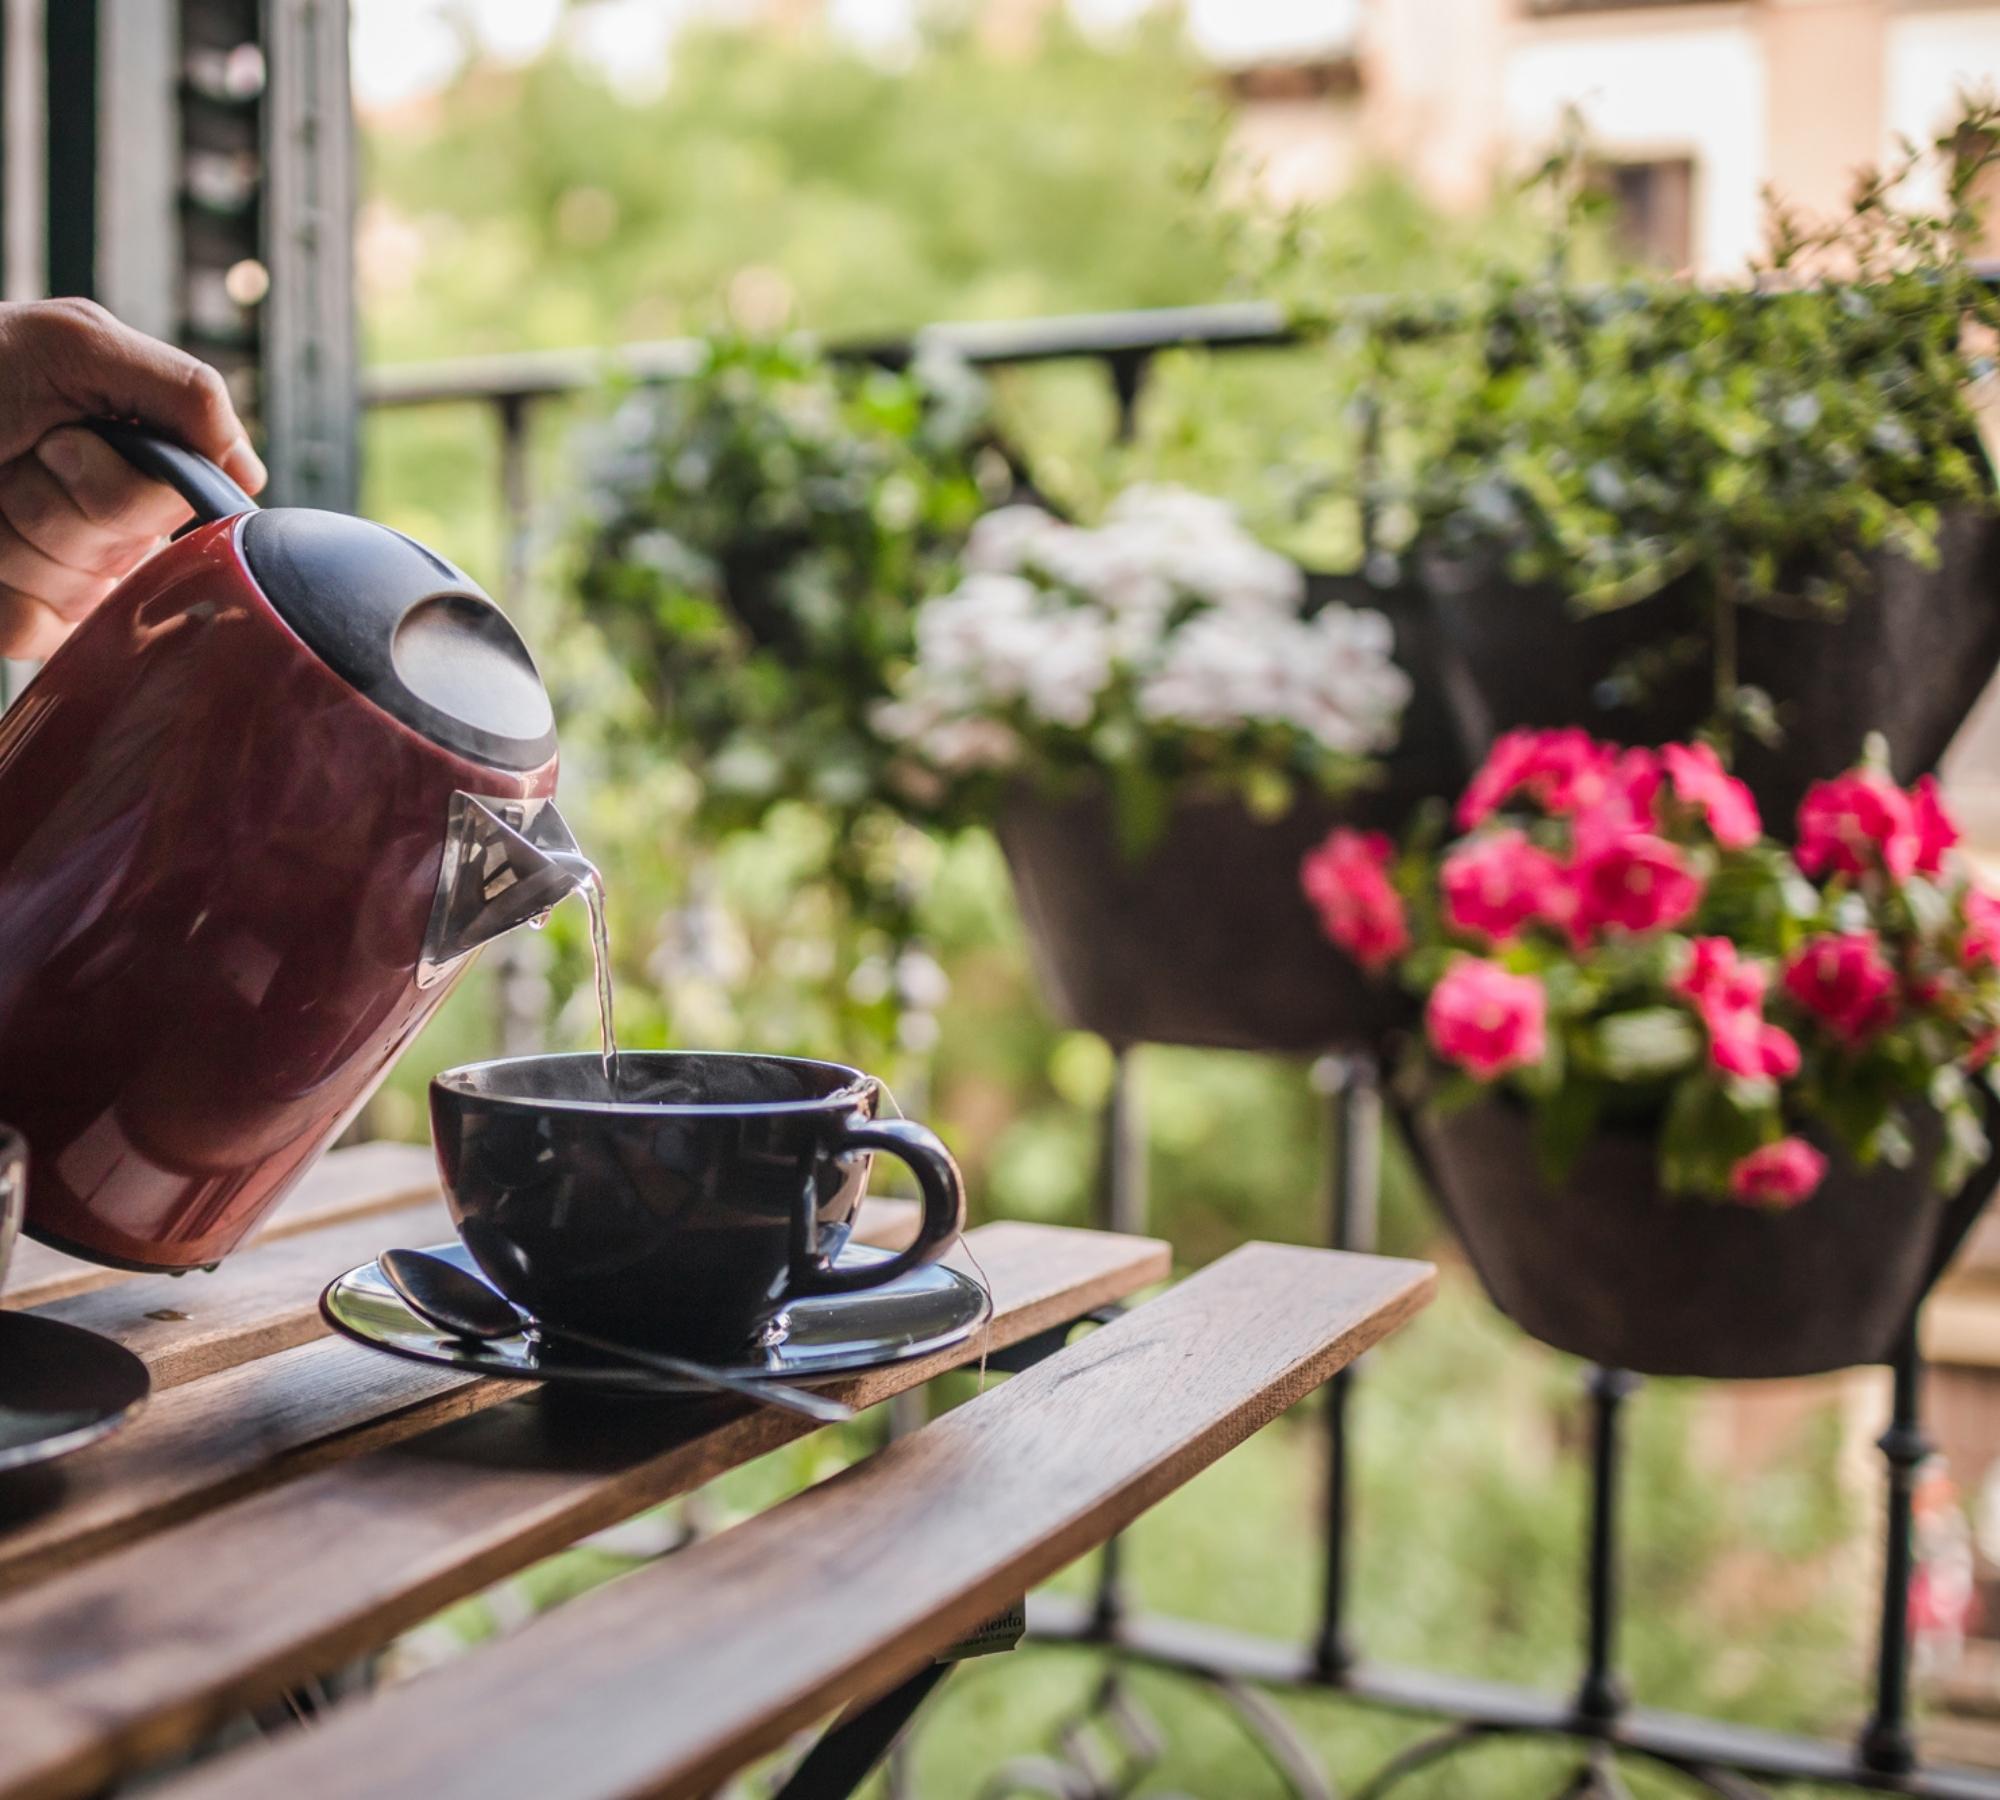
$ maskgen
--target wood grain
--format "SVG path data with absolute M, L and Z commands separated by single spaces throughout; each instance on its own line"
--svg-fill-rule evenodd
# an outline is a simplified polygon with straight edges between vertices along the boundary
M 329 1223 L 242 1251 L 213 1273 L 186 1277 L 136 1276 L 37 1308 L 42 1313 L 110 1336 L 146 1359 L 157 1390 L 171 1387 L 318 1339 L 328 1331 L 317 1307 L 320 1294 L 332 1279 L 395 1245 L 423 1247 L 451 1239 L 455 1234 L 441 1198 Z M 921 1212 L 912 1201 L 869 1199 L 856 1224 L 863 1242 L 896 1249 L 914 1238 Z
M 432 1199 L 260 1243 L 235 1255 L 214 1272 L 181 1277 L 135 1276 L 35 1308 L 39 1314 L 91 1329 L 123 1344 L 146 1360 L 157 1390 L 174 1387 L 322 1337 L 329 1331 L 318 1311 L 319 1295 L 330 1281 L 393 1245 L 426 1246 L 455 1236 L 442 1200 Z
M 437 1176 L 429 1149 L 379 1141 L 330 1153 L 317 1162 L 265 1223 L 254 1241 L 262 1244 L 334 1223 L 394 1209 L 437 1194 Z M 98 1266 L 23 1239 L 11 1261 L 0 1304 L 12 1307 L 34 1306 L 135 1278 L 127 1272 Z
M 330 1462 L 408 1436 L 520 1393 L 524 1384 L 497 1382 L 391 1359 L 343 1339 L 329 1339 L 266 1357 L 156 1396 L 126 1430 L 67 1469 L 61 1505 L 0 1533 L 0 1596 L 111 1548 Z
M 333 1794 L 364 1765 L 371 1794 L 439 1800 L 579 1800 L 702 1792 L 843 1701 L 880 1691 L 1171 1492 L 1392 1329 L 1428 1297 L 1433 1275 L 1423 1265 L 1251 1244 L 1032 1370 L 769 1513 L 604 1588 L 421 1682 L 347 1709 L 319 1729 L 217 1764 L 173 1790 L 176 1800 L 262 1800 L 270 1794 Z
M 163 1320 L 136 1309 L 173 1278 L 139 1278 L 39 1310 L 110 1332 L 173 1376 L 132 1426 L 68 1470 L 62 1505 L 9 1531 L 0 1517 L 0 1594 L 241 1496 L 505 1400 L 527 1385 L 477 1379 L 395 1360 L 343 1340 L 327 1343 L 316 1300 L 325 1282 L 394 1243 L 427 1244 L 452 1235 L 440 1202 L 329 1227 L 244 1253 L 210 1279 L 217 1301 L 203 1316 Z M 858 1229 L 903 1242 L 914 1234 L 920 1211 L 909 1202 L 887 1201 L 866 1206 Z
M 0 1601 L 0 1793 L 9 1799 L 90 1793 L 129 1770 L 185 1747 L 218 1722 L 379 1644 L 432 1612 L 590 1533 L 790 1441 L 812 1427 L 792 1415 L 705 1401 L 562 1403 L 581 1397 L 538 1394 L 515 1398 L 414 1438 L 322 1469 L 106 1554 Z M 944 1371 L 1136 1292 L 1167 1274 L 1168 1248 L 1157 1241 L 1021 1224 L 985 1226 L 967 1239 L 995 1294 L 996 1314 L 987 1337 L 919 1362 L 858 1376 L 837 1389 L 858 1406 L 872 1405 Z

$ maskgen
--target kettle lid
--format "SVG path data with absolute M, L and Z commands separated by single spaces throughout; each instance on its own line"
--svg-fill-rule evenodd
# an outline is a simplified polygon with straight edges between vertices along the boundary
M 557 750 L 553 707 L 529 651 L 505 615 L 465 572 L 400 532 L 365 519 L 309 508 L 273 508 L 244 514 L 239 541 L 244 562 L 274 610 L 321 660 L 382 710 L 441 747 L 502 770 L 527 771 L 542 767 Z

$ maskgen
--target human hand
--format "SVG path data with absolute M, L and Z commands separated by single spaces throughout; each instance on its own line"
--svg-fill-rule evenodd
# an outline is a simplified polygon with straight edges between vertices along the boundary
M 99 418 L 138 420 L 212 458 L 253 494 L 267 479 L 217 371 L 185 352 L 126 327 L 93 302 L 68 299 L 0 305 L 0 657 L 39 658 L 49 655 L 120 580 L 189 516 L 189 508 L 172 490 L 145 477 L 78 421 Z

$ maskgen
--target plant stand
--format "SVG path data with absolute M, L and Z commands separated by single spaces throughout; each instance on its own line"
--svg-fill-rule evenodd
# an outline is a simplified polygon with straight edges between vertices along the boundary
M 1574 1739 L 1582 1748 L 1581 1763 L 1562 1796 L 1615 1800 L 1627 1793 L 1616 1764 L 1632 1756 L 1674 1771 L 1698 1791 L 1734 1800 L 1764 1793 L 1763 1783 L 1805 1781 L 1940 1800 L 2000 1800 L 2000 1773 L 1921 1765 L 1911 1720 L 1908 1604 L 1913 1490 L 1917 1468 L 1931 1450 L 1920 1416 L 1921 1361 L 1914 1323 L 1895 1356 L 1892 1418 L 1879 1443 L 1888 1467 L 1882 1598 L 1870 1717 L 1852 1746 L 1633 1706 L 1618 1672 L 1622 1417 L 1639 1377 L 1594 1367 L 1585 1381 L 1591 1413 L 1591 1495 L 1585 1560 L 1584 1670 L 1569 1699 L 1503 1684 L 1371 1664 L 1360 1654 L 1347 1621 L 1353 1531 L 1348 1433 L 1360 1364 L 1336 1376 L 1328 1390 L 1322 1612 L 1312 1640 L 1303 1646 L 1141 1613 L 1130 1604 L 1115 1543 L 1104 1556 L 1094 1600 L 1083 1604 L 1042 1596 L 1029 1608 L 1030 1641 L 1096 1645 L 1115 1656 L 1194 1677 L 1225 1703 L 1300 1800 L 1332 1792 L 1307 1745 L 1256 1689 L 1315 1691 L 1446 1722 L 1439 1731 L 1411 1743 L 1352 1792 L 1351 1800 L 1379 1800 L 1416 1772 L 1498 1738 L 1528 1735 Z M 1377 1071 L 1366 1056 L 1323 1060 L 1313 1071 L 1329 1102 L 1328 1236 L 1335 1249 L 1366 1250 L 1374 1246 L 1381 1116 Z M 1059 1736 L 1072 1749 L 1094 1729 L 1117 1740 L 1128 1759 L 1115 1776 L 1098 1756 L 1041 1757 L 1008 1764 L 984 1791 L 988 1796 L 1047 1795 L 1062 1800 L 1114 1800 L 1160 1752 L 1161 1735 L 1112 1667 L 1085 1710 Z M 1121 1054 L 1106 1106 L 1101 1221 L 1131 1231 L 1143 1222 L 1143 1151 L 1129 1054 Z

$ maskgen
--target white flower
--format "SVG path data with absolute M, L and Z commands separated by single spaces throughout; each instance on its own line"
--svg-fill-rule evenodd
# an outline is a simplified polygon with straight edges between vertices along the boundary
M 1247 722 L 1273 717 L 1286 676 L 1283 644 L 1276 642 L 1273 627 L 1284 622 L 1253 615 L 1234 615 L 1213 611 L 1193 616 L 1174 634 L 1156 671 L 1142 683 L 1138 697 L 1139 712 L 1147 718 L 1203 729 L 1229 729 Z
M 1010 767 L 1019 759 L 1022 744 L 1014 729 L 995 719 L 949 713 L 933 698 L 881 701 L 871 710 L 870 723 L 884 739 L 905 744 L 934 768 L 951 774 Z
M 1140 523 L 1163 535 L 1205 535 L 1226 536 L 1241 531 L 1235 511 L 1227 502 L 1172 484 L 1141 484 L 1126 489 L 1107 509 L 1106 521 Z
M 1032 712 L 1051 723 L 1080 728 L 1090 719 L 1096 698 L 1112 677 L 1114 644 L 1107 619 L 1094 608 L 1053 602 L 1022 576 L 985 572 L 969 575 L 956 591 L 924 604 L 916 619 L 918 667 L 904 697 L 921 704 L 926 699 L 943 711 L 1024 701 Z
M 998 721 L 976 716 L 940 720 L 926 731 L 916 745 L 934 766 L 949 773 L 967 773 L 979 770 L 1008 768 L 1018 760 L 1022 744 L 1013 729 Z
M 970 571 L 1015 573 L 1034 560 L 1047 543 L 1074 529 L 1037 507 L 1018 503 L 984 514 L 970 529 L 963 562 Z
M 1410 692 L 1409 679 L 1388 656 L 1393 634 L 1383 615 L 1336 606 L 1305 622 L 1275 614 L 1212 612 L 1195 615 L 1175 634 L 1157 671 L 1140 686 L 1139 705 L 1142 716 L 1203 729 L 1229 729 L 1247 722 L 1287 722 L 1336 753 L 1361 754 L 1389 747 Z
M 1145 621 L 1156 620 L 1170 609 L 1175 596 L 1170 570 L 1162 564 L 1158 545 L 1143 531 L 1109 526 L 1093 531 L 1075 527 L 1038 545 L 1030 568 L 1110 611 Z
M 1093 610 L 1081 609 L 1043 614 L 1036 622 L 1037 642 L 1021 673 L 1025 699 L 1031 711 L 1050 723 L 1078 729 L 1087 725 L 1094 714 L 1097 697 L 1112 679 L 1114 656 L 1114 633 L 1104 615 Z
M 1246 534 L 1227 505 L 1182 488 L 1136 487 L 1120 497 L 1096 530 L 1069 525 L 1032 506 L 1006 507 L 986 516 L 973 531 L 961 585 L 921 606 L 915 624 L 916 663 L 895 695 L 871 713 L 874 729 L 941 774 L 1012 767 L 1024 754 L 1022 719 L 1068 731 L 1144 729 L 1105 697 L 1131 681 L 1140 721 L 1225 733 L 1253 724 L 1288 726 L 1332 751 L 1360 755 L 1391 746 L 1411 685 L 1393 660 L 1393 632 L 1382 614 L 1335 606 L 1303 621 L 1304 578 L 1296 566 Z

